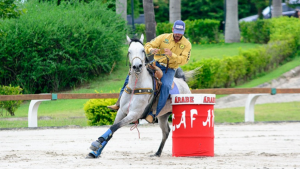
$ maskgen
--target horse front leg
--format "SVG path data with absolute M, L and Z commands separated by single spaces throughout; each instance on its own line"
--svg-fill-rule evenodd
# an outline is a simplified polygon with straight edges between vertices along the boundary
M 91 143 L 90 149 L 93 151 L 89 153 L 86 158 L 98 158 L 101 154 L 103 150 L 107 144 L 108 142 L 112 137 L 114 133 L 115 132 L 120 128 L 132 122 L 138 120 L 133 116 L 127 116 L 119 122 L 113 125 L 101 136 L 95 141 Z
M 91 143 L 90 149 L 93 151 L 89 153 L 86 158 L 98 158 L 101 154 L 104 148 L 107 144 L 108 142 L 112 137 L 113 133 L 111 129 L 108 129 L 106 132 L 95 141 Z
M 158 151 L 153 155 L 149 156 L 152 157 L 160 157 L 166 141 L 168 137 L 170 132 L 170 128 L 168 122 L 168 118 L 171 113 L 171 112 L 168 113 L 162 116 L 158 117 L 158 121 L 161 129 L 162 131 L 162 140 L 159 147 Z

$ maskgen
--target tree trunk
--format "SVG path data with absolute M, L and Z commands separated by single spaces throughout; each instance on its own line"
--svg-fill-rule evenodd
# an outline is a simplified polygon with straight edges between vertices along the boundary
M 226 14 L 225 31 L 225 43 L 241 42 L 240 41 L 240 33 L 238 19 L 238 0 L 226 0 Z
M 263 9 L 260 7 L 258 8 L 257 9 L 258 13 L 258 17 L 259 19 L 263 19 L 263 14 L 262 13 Z
M 116 0 L 116 12 L 117 14 L 121 14 L 122 18 L 126 21 L 127 21 L 127 0 Z
M 169 21 L 170 23 L 174 23 L 177 20 L 181 20 L 181 0 L 170 0 L 169 3 Z
M 272 0 L 272 7 L 273 5 L 272 14 L 272 18 L 278 17 L 282 16 L 282 7 L 281 3 L 282 5 L 282 0 Z
M 149 42 L 156 37 L 156 27 L 155 16 L 154 9 L 153 0 L 143 0 L 143 4 L 145 20 L 146 34 L 146 38 L 148 43 Z

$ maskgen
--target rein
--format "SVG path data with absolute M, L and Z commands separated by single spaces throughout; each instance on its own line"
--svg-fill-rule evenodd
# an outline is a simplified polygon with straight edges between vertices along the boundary
M 134 126 L 132 126 L 130 130 L 132 131 L 135 127 L 136 128 L 138 132 L 139 138 L 140 140 L 140 133 L 137 127 L 138 123 L 138 121 L 136 121 Z M 128 109 L 128 113 L 129 111 L 130 106 L 132 99 L 132 98 L 134 94 L 134 90 L 132 90 L 131 98 L 129 102 Z M 138 79 L 139 78 L 136 78 L 135 85 L 134 84 L 134 89 L 135 89 Z
M 156 60 L 153 58 L 153 59 L 150 63 L 148 60 L 148 64 L 147 62 L 146 66 L 149 65 L 154 64 L 152 63 L 156 62 L 160 60 L 167 59 L 167 62 L 166 69 L 165 73 L 167 73 L 168 68 L 169 64 L 169 57 L 168 59 L 167 55 L 163 54 L 160 54 L 160 56 L 165 56 L 163 57 L 162 57 Z M 154 56 L 154 54 L 151 54 L 150 56 L 149 54 L 146 58 L 150 57 L 151 56 L 151 57 Z
M 133 90 L 131 94 L 131 98 L 129 102 L 128 108 L 128 112 L 129 112 L 129 108 L 132 100 L 132 98 L 134 94 L 134 92 L 133 91 L 135 90 Z M 137 77 L 135 82 L 134 89 L 135 87 L 137 83 L 138 79 Z

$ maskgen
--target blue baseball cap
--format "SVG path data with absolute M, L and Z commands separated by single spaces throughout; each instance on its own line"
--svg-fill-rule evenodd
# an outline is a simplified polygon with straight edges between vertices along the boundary
M 185 23 L 183 21 L 179 20 L 175 21 L 173 27 L 174 29 L 173 33 L 178 34 L 182 34 L 183 36 L 185 29 Z

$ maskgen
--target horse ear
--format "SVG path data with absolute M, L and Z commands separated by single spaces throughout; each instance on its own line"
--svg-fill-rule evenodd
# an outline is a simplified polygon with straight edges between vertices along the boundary
M 130 44 L 131 40 L 128 36 L 129 35 L 126 35 L 128 43 Z
M 140 40 L 143 44 L 144 39 L 144 35 L 142 33 L 141 36 Z

